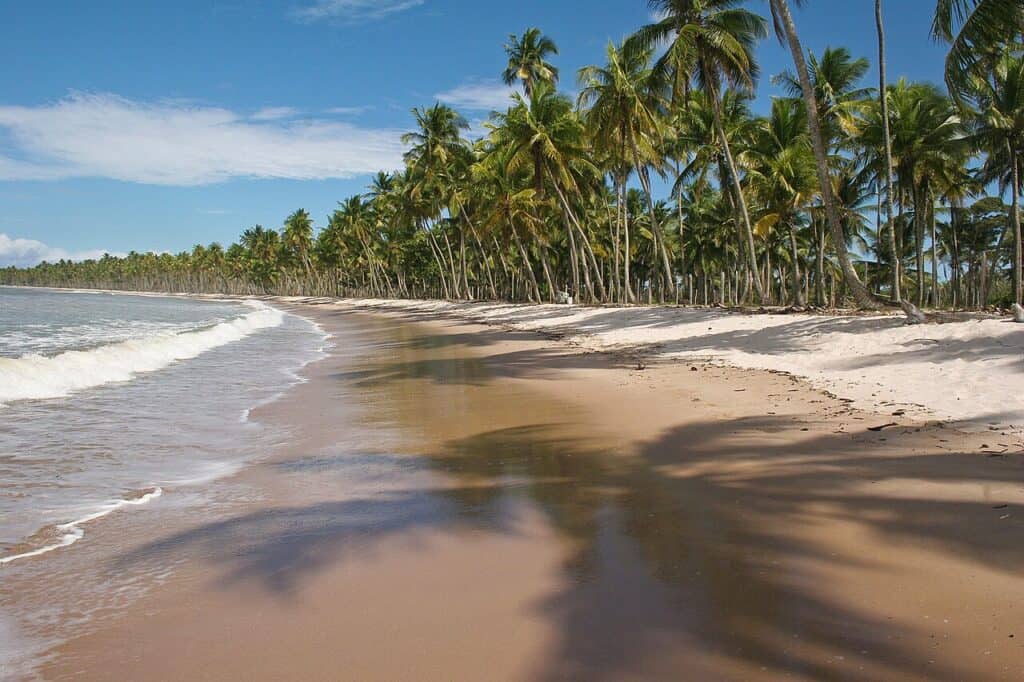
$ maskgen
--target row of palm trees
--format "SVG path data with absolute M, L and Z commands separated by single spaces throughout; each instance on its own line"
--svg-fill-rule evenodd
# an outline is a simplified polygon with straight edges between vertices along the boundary
M 795 70 L 774 77 L 787 96 L 774 98 L 766 116 L 754 116 L 750 109 L 759 75 L 754 49 L 768 34 L 768 22 L 738 0 L 651 0 L 655 20 L 606 50 L 604 63 L 579 70 L 576 100 L 559 91 L 556 42 L 534 27 L 506 43 L 505 83 L 522 85 L 505 111 L 492 113 L 483 136 L 472 141 L 465 118 L 443 103 L 415 110 L 402 170 L 379 173 L 365 192 L 342 201 L 319 231 L 304 209 L 290 215 L 279 230 L 254 226 L 228 248 L 213 244 L 176 255 L 139 254 L 0 271 L 3 283 L 191 291 L 549 301 L 568 296 L 587 302 L 669 302 L 880 307 L 885 302 L 962 308 L 1021 302 L 1020 155 L 1024 148 L 1024 5 L 1017 0 L 938 0 L 933 32 L 951 45 L 946 67 L 946 91 L 926 82 L 886 81 L 881 0 L 875 2 L 880 64 L 878 89 L 863 82 L 870 64 L 841 47 L 805 54 L 787 0 L 769 0 L 777 37 L 791 52 Z

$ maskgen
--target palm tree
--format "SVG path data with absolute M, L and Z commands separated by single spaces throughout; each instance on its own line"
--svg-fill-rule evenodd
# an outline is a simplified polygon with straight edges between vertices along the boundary
M 455 258 L 446 232 L 441 229 L 440 234 L 445 241 L 445 249 L 442 249 L 433 231 L 428 226 L 426 222 L 440 218 L 452 190 L 452 166 L 463 162 L 469 150 L 461 132 L 469 127 L 465 119 L 452 108 L 438 103 L 424 110 L 414 109 L 413 114 L 416 119 L 418 130 L 404 134 L 401 142 L 411 146 L 404 156 L 409 173 L 406 185 L 410 200 L 420 209 L 416 219 L 421 221 L 433 247 L 443 275 L 445 269 L 442 262 L 447 264 L 447 270 L 451 277 L 451 292 L 457 297 L 463 297 L 463 288 L 456 270 Z
M 1006 51 L 996 62 L 988 78 L 973 78 L 969 95 L 977 108 L 971 110 L 969 123 L 975 145 L 988 153 L 982 176 L 987 180 L 999 180 L 1002 187 L 1009 185 L 1011 193 L 1010 219 L 1013 232 L 1014 251 L 1012 268 L 1014 303 L 1022 303 L 1022 254 L 1020 210 L 1020 160 L 1024 147 L 1024 57 Z
M 764 207 L 764 215 L 757 221 L 757 233 L 765 237 L 769 230 L 778 226 L 784 227 L 789 237 L 792 281 L 790 301 L 794 305 L 804 305 L 797 243 L 800 214 L 819 191 L 815 182 L 814 161 L 807 132 L 807 114 L 802 102 L 787 98 L 773 99 L 770 117 L 760 121 L 753 145 L 744 155 L 744 164 L 748 169 L 747 182 Z
M 986 70 L 985 63 L 1007 46 L 1019 42 L 1021 33 L 1024 29 L 1024 5 L 1018 0 L 937 0 L 932 29 L 933 36 L 950 43 L 950 50 L 946 58 L 945 69 L 946 84 L 951 94 L 959 101 L 969 92 L 971 80 Z
M 909 196 L 913 204 L 916 280 L 916 298 L 918 305 L 923 304 L 925 295 L 924 274 L 924 245 L 926 229 L 931 215 L 930 203 L 934 197 L 934 179 L 936 175 L 947 172 L 944 168 L 964 163 L 967 144 L 963 137 L 963 126 L 950 100 L 933 85 L 920 83 L 909 83 L 902 79 L 890 87 L 887 98 L 892 109 L 892 146 L 895 169 L 901 195 Z M 868 126 L 864 132 L 870 145 L 879 149 L 881 126 L 876 113 L 869 115 Z
M 607 63 L 604 67 L 588 66 L 579 70 L 579 82 L 582 87 L 579 97 L 579 104 L 586 109 L 586 119 L 597 147 L 602 151 L 621 159 L 630 157 L 646 195 L 649 221 L 661 262 L 665 291 L 674 290 L 674 281 L 664 235 L 656 215 L 648 165 L 661 163 L 660 143 L 666 132 L 664 113 L 665 99 L 649 66 L 650 51 L 645 49 L 625 50 L 609 43 L 606 49 Z
M 660 45 L 667 45 L 665 52 L 654 65 L 655 74 L 667 82 L 693 81 L 710 95 L 716 130 L 729 171 L 729 179 L 741 217 L 742 235 L 755 288 L 759 299 L 764 299 L 764 290 L 758 274 L 752 227 L 736 164 L 721 116 L 721 93 L 723 85 L 752 90 L 758 73 L 758 68 L 753 55 L 754 44 L 768 34 L 763 17 L 738 7 L 738 0 L 649 0 L 649 5 L 659 20 L 641 27 L 628 41 L 627 49 L 653 50 Z M 672 71 L 687 73 L 685 79 Z
M 865 308 L 878 308 L 875 299 L 860 280 L 854 268 L 843 237 L 841 223 L 835 202 L 829 167 L 827 152 L 821 130 L 821 124 L 818 114 L 819 108 L 804 57 L 804 52 L 788 4 L 787 0 L 769 0 L 778 38 L 789 46 L 801 87 L 805 105 L 812 114 L 807 117 L 812 147 L 816 163 L 821 195 L 833 243 L 843 276 L 844 281 L 858 306 Z
M 573 231 L 579 236 L 601 298 L 605 297 L 603 278 L 589 239 L 579 220 L 574 204 L 580 198 L 580 178 L 599 178 L 601 173 L 588 158 L 588 149 L 584 126 L 568 98 L 555 92 L 552 86 L 542 82 L 534 88 L 528 102 L 519 94 L 513 95 L 516 103 L 506 114 L 497 115 L 491 125 L 490 144 L 495 148 L 504 150 L 508 170 L 529 169 L 532 173 L 533 184 L 538 202 L 543 202 L 549 189 L 553 191 L 566 224 L 566 228 L 571 244 L 575 238 Z M 542 261 L 547 272 L 546 251 L 541 249 Z
M 844 130 L 848 127 L 848 123 L 863 106 L 871 91 L 858 85 L 870 67 L 866 58 L 854 58 L 846 47 L 826 47 L 820 58 L 812 53 L 808 55 L 809 76 L 818 106 L 818 115 L 827 149 L 831 152 L 845 141 Z M 802 87 L 798 77 L 788 70 L 773 78 L 774 83 L 782 85 L 790 97 L 802 98 Z
M 313 234 L 313 222 L 308 212 L 303 209 L 299 209 L 286 218 L 282 234 L 282 240 L 285 247 L 298 261 L 302 266 L 307 277 L 312 274 L 312 266 L 309 255 L 311 250 Z
M 531 97 L 535 85 L 540 82 L 546 82 L 553 85 L 557 84 L 559 73 L 557 68 L 547 61 L 548 56 L 558 54 L 558 47 L 552 39 L 544 35 L 539 28 L 531 27 L 526 30 L 521 37 L 511 34 L 504 48 L 508 57 L 508 62 L 502 77 L 505 84 L 511 86 L 518 80 L 522 82 L 527 98 Z
M 887 97 L 888 92 L 886 70 L 885 36 L 882 6 L 882 0 L 876 0 L 875 7 L 876 27 L 878 39 L 879 69 L 879 99 L 883 133 L 885 171 L 885 197 L 886 221 L 890 228 L 888 232 L 888 242 L 892 265 L 892 300 L 897 304 L 902 300 L 900 284 L 901 275 L 893 222 L 893 163 L 890 124 Z

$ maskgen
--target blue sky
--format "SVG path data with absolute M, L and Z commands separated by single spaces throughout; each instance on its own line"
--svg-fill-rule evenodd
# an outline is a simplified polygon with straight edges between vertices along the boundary
M 650 18 L 644 0 L 479 2 L 460 0 L 234 0 L 157 3 L 97 1 L 87 3 L 38 0 L 33 3 L 3 3 L 0 14 L 0 180 L 0 265 L 132 250 L 180 251 L 198 242 L 229 242 L 253 223 L 276 228 L 294 208 L 307 208 L 321 225 L 339 200 L 364 188 L 373 169 L 396 165 L 402 152 L 399 136 L 411 124 L 410 109 L 440 99 L 457 106 L 470 121 L 480 121 L 508 95 L 497 79 L 504 65 L 502 46 L 508 34 L 536 24 L 559 43 L 563 86 L 572 89 L 578 67 L 600 61 L 607 40 L 619 40 Z M 934 0 L 886 0 L 890 75 L 940 82 L 944 50 L 927 36 Z M 819 52 L 825 45 L 845 45 L 873 62 L 876 51 L 872 0 L 812 0 L 794 15 L 806 47 Z M 791 66 L 789 54 L 772 38 L 758 48 L 763 74 L 757 109 L 764 110 L 773 92 L 769 77 Z M 750 0 L 749 8 L 767 15 L 768 0 Z

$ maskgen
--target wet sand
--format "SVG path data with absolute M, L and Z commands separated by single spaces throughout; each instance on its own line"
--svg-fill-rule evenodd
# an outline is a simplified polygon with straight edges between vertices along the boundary
M 550 339 L 412 314 L 366 315 L 326 305 L 294 307 L 338 335 L 335 352 L 304 370 L 308 381 L 252 416 L 283 434 L 276 457 L 247 467 L 231 482 L 250 492 L 217 513 L 168 521 L 154 537 L 126 538 L 118 559 L 96 570 L 129 571 L 148 565 L 175 565 L 174 575 L 93 630 L 60 646 L 41 673 L 48 679 L 616 680 L 621 679 L 1020 679 L 1024 674 L 1024 468 L 1021 442 L 1002 433 L 966 434 L 896 416 L 867 414 L 781 375 L 577 351 Z

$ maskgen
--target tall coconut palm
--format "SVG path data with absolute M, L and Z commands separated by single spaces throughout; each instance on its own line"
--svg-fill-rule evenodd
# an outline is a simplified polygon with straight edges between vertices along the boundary
M 1011 194 L 1010 220 L 1013 233 L 1014 252 L 1012 268 L 1014 302 L 1022 303 L 1022 254 L 1020 208 L 1020 170 L 1021 158 L 1024 153 L 1024 57 L 1007 51 L 995 62 L 988 78 L 973 77 L 968 95 L 976 105 L 968 117 L 974 143 L 988 154 L 982 176 L 990 180 L 999 180 L 1002 187 L 1009 186 Z
M 859 306 L 865 308 L 878 308 L 878 303 L 860 280 L 851 260 L 843 237 L 841 222 L 836 206 L 825 143 L 822 133 L 819 116 L 814 113 L 820 110 L 804 57 L 804 52 L 787 0 L 769 0 L 778 38 L 788 45 L 794 62 L 805 105 L 812 114 L 807 117 L 813 151 L 816 163 L 822 201 L 837 258 L 847 287 Z
M 520 80 L 528 99 L 532 94 L 533 90 L 537 83 L 542 82 L 557 85 L 559 70 L 546 59 L 550 56 L 558 54 L 558 47 L 552 39 L 544 35 L 538 27 L 527 28 L 521 37 L 511 33 L 504 48 L 508 58 L 508 63 L 502 75 L 503 82 L 510 86 Z
M 681 81 L 679 77 L 672 78 L 672 70 L 686 70 L 687 78 L 709 93 L 715 120 L 715 126 L 729 170 L 729 179 L 740 214 L 743 240 L 756 292 L 760 299 L 764 299 L 764 289 L 759 278 L 750 217 L 738 170 L 721 115 L 721 92 L 724 85 L 752 90 L 758 73 L 758 67 L 753 55 L 754 45 L 768 34 L 762 17 L 738 6 L 740 0 L 649 0 L 649 6 L 659 20 L 643 26 L 631 37 L 627 46 L 636 49 L 652 50 L 661 45 L 667 46 L 663 55 L 654 64 L 655 73 L 665 80 Z
M 667 131 L 664 110 L 666 102 L 650 67 L 650 50 L 639 48 L 626 51 L 609 42 L 606 51 L 607 63 L 604 67 L 588 66 L 579 70 L 579 82 L 582 87 L 579 97 L 579 104 L 586 109 L 586 117 L 596 146 L 603 151 L 619 158 L 630 158 L 646 195 L 649 220 L 660 260 L 666 292 L 674 289 L 674 280 L 663 231 L 654 209 L 655 205 L 648 166 L 661 164 L 660 143 Z
M 282 233 L 282 239 L 284 246 L 301 265 L 308 278 L 312 272 L 312 264 L 310 258 L 310 251 L 312 246 L 313 232 L 313 220 L 305 209 L 299 209 L 286 218 Z
M 450 197 L 453 166 L 463 162 L 468 151 L 467 144 L 461 133 L 469 127 L 467 121 L 451 107 L 439 103 L 423 110 L 413 109 L 418 129 L 403 135 L 402 142 L 411 146 L 404 156 L 409 172 L 409 182 L 406 187 L 411 200 L 415 202 L 424 210 L 419 217 L 424 221 L 424 227 L 439 260 L 445 262 L 451 278 L 451 292 L 457 297 L 468 296 L 468 291 L 464 290 L 465 277 L 460 277 L 456 270 L 455 256 L 446 231 L 439 231 L 445 248 L 441 249 L 441 241 L 426 225 L 426 221 L 439 219 Z
M 924 241 L 930 214 L 930 203 L 934 197 L 934 177 L 942 168 L 963 163 L 967 144 L 963 137 L 963 126 L 950 100 L 933 85 L 921 83 L 909 83 L 902 79 L 891 87 L 887 97 L 892 109 L 892 145 L 894 162 L 900 193 L 910 196 L 913 206 L 916 277 L 916 299 L 919 305 L 923 304 L 925 294 L 924 273 Z M 877 149 L 879 125 L 872 125 L 865 131 Z
M 748 169 L 747 182 L 764 207 L 764 214 L 757 222 L 757 233 L 764 236 L 772 228 L 782 228 L 788 236 L 790 244 L 791 272 L 791 304 L 803 305 L 802 279 L 797 244 L 800 215 L 818 192 L 815 176 L 814 161 L 807 132 L 806 110 L 801 102 L 787 98 L 777 98 L 773 100 L 770 117 L 760 121 L 753 145 L 744 153 L 744 164 Z
M 888 231 L 888 242 L 892 266 L 892 300 L 898 304 L 902 298 L 900 285 L 901 281 L 900 264 L 893 222 L 893 162 L 890 123 L 887 98 L 888 88 L 887 83 L 885 35 L 882 0 L 875 0 L 876 33 L 878 38 L 879 74 L 879 98 L 883 137 L 885 169 L 884 167 L 884 181 L 886 221 L 890 227 Z
M 548 191 L 553 192 L 566 223 L 566 229 L 579 236 L 602 299 L 605 293 L 601 272 L 587 234 L 580 223 L 576 207 L 580 193 L 579 178 L 583 176 L 600 177 L 601 173 L 588 158 L 588 149 L 584 126 L 568 98 L 559 94 L 548 83 L 540 83 L 534 88 L 528 101 L 518 94 L 513 97 L 517 103 L 504 114 L 497 115 L 491 125 L 492 133 L 489 141 L 496 148 L 506 150 L 509 170 L 530 169 L 537 198 L 543 202 Z

